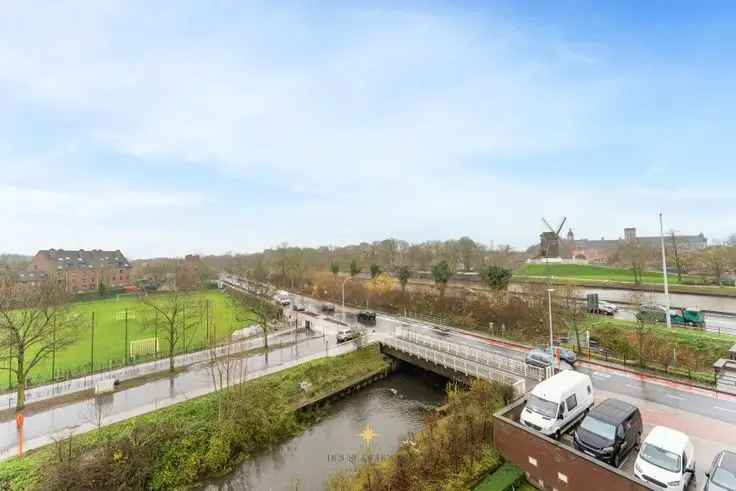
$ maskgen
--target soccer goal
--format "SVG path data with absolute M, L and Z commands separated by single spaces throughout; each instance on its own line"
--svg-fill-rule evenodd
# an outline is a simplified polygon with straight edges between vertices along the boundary
M 159 338 L 148 338 L 130 342 L 130 357 L 136 357 L 151 354 L 157 353 L 159 350 Z
M 120 312 L 116 312 L 115 317 L 116 321 L 124 321 L 126 317 L 126 312 L 124 311 L 118 311 Z M 130 320 L 135 320 L 136 316 L 134 310 L 128 310 L 127 313 L 127 318 L 130 322 Z

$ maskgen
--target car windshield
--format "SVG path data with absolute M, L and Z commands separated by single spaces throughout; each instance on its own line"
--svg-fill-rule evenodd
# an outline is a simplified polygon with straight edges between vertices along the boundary
M 642 447 L 639 455 L 644 461 L 663 469 L 671 472 L 680 473 L 682 469 L 681 464 L 681 457 L 677 454 L 660 448 L 650 444 L 645 443 Z
M 614 425 L 601 421 L 590 416 L 588 416 L 581 422 L 581 428 L 587 431 L 606 439 L 608 442 L 614 442 L 616 429 Z
M 558 404 L 541 398 L 532 394 L 531 394 L 527 402 L 526 407 L 532 411 L 547 417 L 552 418 L 556 417 L 558 408 Z
M 722 467 L 718 467 L 712 474 L 710 479 L 712 483 L 722 487 L 730 491 L 736 491 L 736 475 L 731 471 Z

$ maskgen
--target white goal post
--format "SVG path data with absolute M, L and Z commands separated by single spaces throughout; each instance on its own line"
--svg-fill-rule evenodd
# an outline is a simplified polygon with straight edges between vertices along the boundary
M 145 339 L 136 340 L 130 342 L 130 356 L 133 357 L 157 353 L 160 349 L 159 342 L 159 338 L 147 338 Z

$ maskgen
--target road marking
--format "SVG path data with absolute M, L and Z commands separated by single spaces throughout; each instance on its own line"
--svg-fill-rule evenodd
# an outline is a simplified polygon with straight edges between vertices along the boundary
M 715 406 L 715 410 L 716 409 L 728 412 L 735 413 L 736 413 L 736 410 L 725 408 L 717 406 Z
M 670 394 L 664 394 L 668 397 L 679 400 L 683 400 L 686 398 L 678 396 L 677 396 Z
M 625 384 L 626 386 L 627 387 L 635 389 L 639 389 L 642 387 L 638 385 L 629 384 Z
M 594 377 L 605 378 L 607 379 L 611 377 L 611 375 L 607 374 L 600 373 L 598 372 L 594 372 L 593 375 Z

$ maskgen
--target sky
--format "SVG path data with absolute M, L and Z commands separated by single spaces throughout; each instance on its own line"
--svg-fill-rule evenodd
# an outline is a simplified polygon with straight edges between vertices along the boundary
M 119 248 L 132 258 L 206 253 L 251 252 L 283 243 L 302 246 L 339 245 L 394 237 L 414 242 L 470 236 L 482 243 L 526 248 L 545 230 L 541 217 L 557 223 L 564 215 L 578 238 L 618 238 L 629 225 L 644 235 L 655 235 L 661 211 L 667 229 L 719 239 L 736 232 L 736 170 L 733 151 L 736 137 L 736 5 L 732 2 L 625 1 L 383 2 L 107 1 L 4 2 L 0 35 L 0 251 L 31 254 L 41 248 Z

